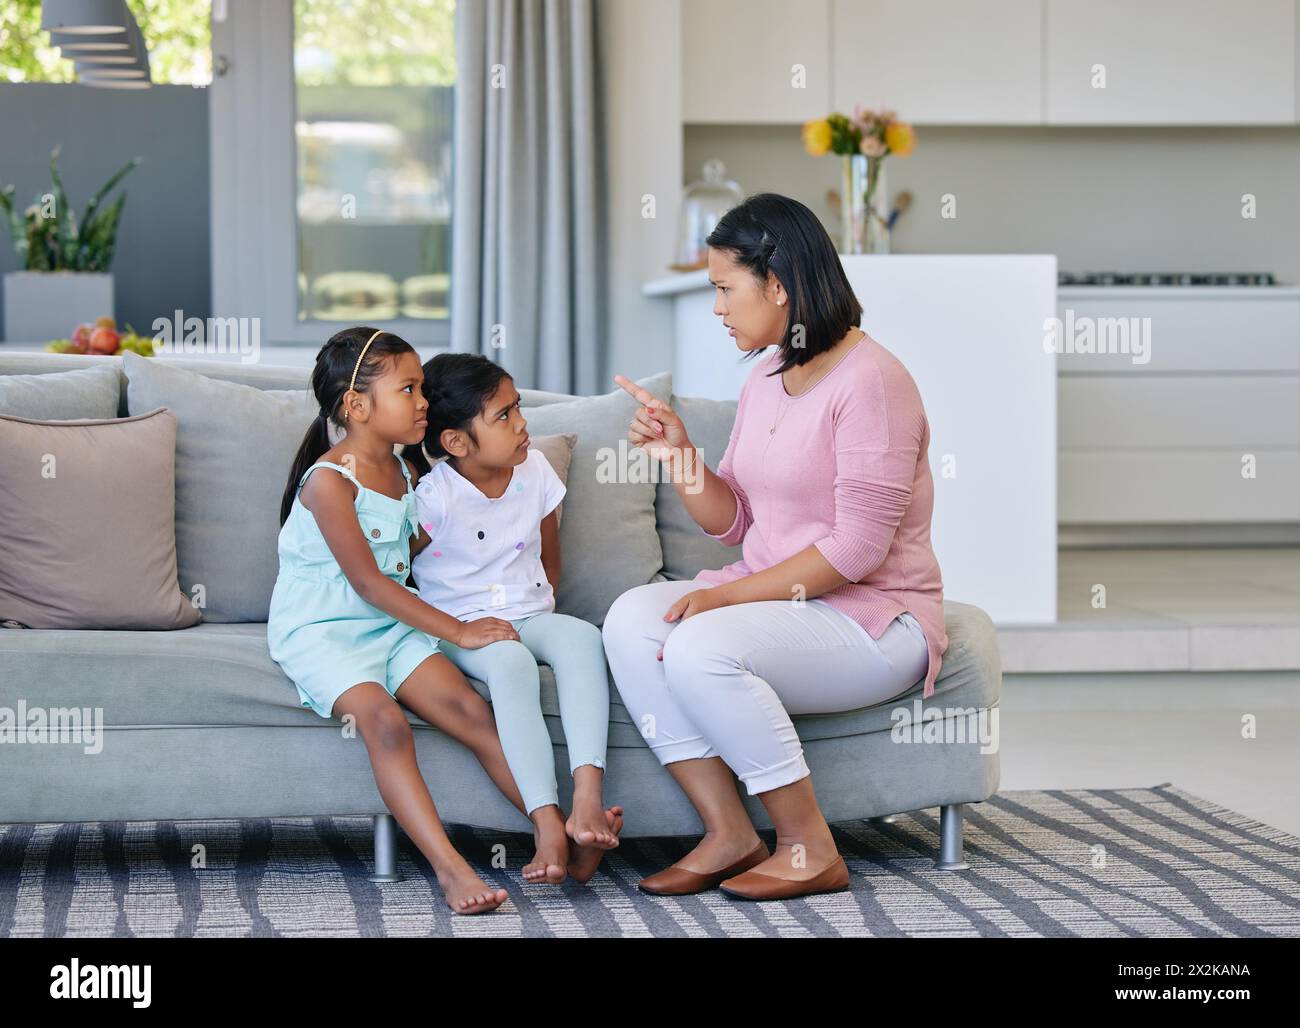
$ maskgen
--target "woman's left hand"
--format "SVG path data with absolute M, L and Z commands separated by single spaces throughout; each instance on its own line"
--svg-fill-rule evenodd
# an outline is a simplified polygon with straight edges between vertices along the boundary
M 727 601 L 717 586 L 691 591 L 673 603 L 664 616 L 664 620 L 669 622 L 680 621 L 705 611 L 728 605 Z M 657 659 L 663 660 L 663 648 L 658 651 Z

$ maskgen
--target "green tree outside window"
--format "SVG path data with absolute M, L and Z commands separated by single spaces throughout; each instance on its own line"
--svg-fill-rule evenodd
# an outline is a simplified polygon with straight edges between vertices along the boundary
M 211 80 L 211 0 L 129 0 L 129 6 L 139 24 L 149 52 L 152 82 L 164 84 L 207 85 Z M 41 0 L 8 0 L 0 5 L 0 81 L 14 83 L 30 82 L 71 83 L 77 81 L 73 63 L 51 44 L 49 34 L 41 30 Z

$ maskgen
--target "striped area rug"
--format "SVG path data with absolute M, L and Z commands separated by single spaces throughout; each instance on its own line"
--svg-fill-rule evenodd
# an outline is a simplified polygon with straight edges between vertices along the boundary
M 494 914 L 459 918 L 447 910 L 428 864 L 400 832 L 402 882 L 377 886 L 367 880 L 372 858 L 371 821 L 361 817 L 0 825 L 0 937 L 247 936 L 415 936 L 668 937 L 673 936 L 1300 937 L 1300 839 L 1164 784 L 1153 788 L 1007 792 L 966 810 L 966 872 L 937 871 L 938 810 L 901 813 L 892 823 L 856 822 L 834 827 L 854 880 L 849 892 L 760 904 L 734 900 L 719 891 L 679 898 L 643 896 L 634 883 L 680 857 L 693 843 L 683 839 L 627 840 L 587 887 L 524 885 L 520 867 L 531 857 L 530 837 L 455 827 L 452 838 L 487 882 L 508 888 L 510 900 Z M 505 853 L 505 868 L 493 868 L 493 853 Z

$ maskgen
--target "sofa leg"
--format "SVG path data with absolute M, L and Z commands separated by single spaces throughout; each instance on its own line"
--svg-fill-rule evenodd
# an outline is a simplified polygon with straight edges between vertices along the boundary
M 401 876 L 397 869 L 397 852 L 396 823 L 391 813 L 374 814 L 374 871 L 369 877 L 369 881 L 376 883 L 391 883 L 401 881 Z
M 892 824 L 897 821 L 897 814 L 888 814 L 886 815 L 874 816 L 867 819 L 869 823 L 875 823 Z
M 939 870 L 956 871 L 969 869 L 969 864 L 964 861 L 962 832 L 963 826 L 963 804 L 942 805 L 940 813 L 941 846 L 938 864 Z

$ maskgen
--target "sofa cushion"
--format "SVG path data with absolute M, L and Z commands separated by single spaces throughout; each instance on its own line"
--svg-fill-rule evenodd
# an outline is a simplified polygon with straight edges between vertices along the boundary
M 118 416 L 120 387 L 118 371 L 112 366 L 96 365 L 64 371 L 56 371 L 46 374 L 20 374 L 0 375 L 0 414 L 39 420 L 105 420 Z
M 565 514 L 561 527 L 561 574 L 556 600 L 556 610 L 600 625 L 614 599 L 629 588 L 647 583 L 662 566 L 662 551 L 656 529 L 654 478 L 627 473 L 639 465 L 621 461 L 618 455 L 631 449 L 626 432 L 638 404 L 621 388 L 611 393 L 528 408 L 526 417 L 531 435 L 573 433 L 578 437 L 567 483 Z M 671 394 L 671 374 L 661 373 L 637 383 L 658 396 Z
M 28 353 L 5 354 L 0 347 L 0 380 L 9 375 L 47 375 L 73 369 L 96 367 L 111 367 L 117 376 L 119 397 L 117 416 L 127 416 L 127 379 L 122 370 L 123 355 L 95 355 Z M 209 378 L 246 385 L 261 389 L 284 390 L 309 389 L 311 369 L 307 367 L 248 365 L 231 361 L 200 360 L 185 358 L 182 364 L 186 369 Z M 171 364 L 171 358 L 161 356 L 148 359 Z
M 176 632 L 0 631 L 0 681 L 15 684 L 29 707 L 103 708 L 104 727 L 175 726 L 313 726 L 323 722 L 318 715 L 300 706 L 295 687 L 268 655 L 265 624 L 204 624 Z M 907 694 L 884 704 L 842 713 L 793 717 L 798 733 L 804 742 L 893 730 L 901 711 L 919 702 L 925 711 L 955 716 L 956 712 L 997 706 L 1002 678 L 994 626 L 983 610 L 966 604 L 945 602 L 946 627 L 950 642 L 933 696 L 921 700 L 922 680 Z M 610 680 L 610 747 L 644 748 L 644 742 Z M 541 703 L 553 743 L 564 745 L 557 691 L 550 667 L 541 666 Z M 468 682 L 487 699 L 485 683 L 471 677 Z M 406 710 L 410 723 L 421 724 L 419 717 Z
M 105 728 L 161 726 L 264 726 L 311 727 L 323 722 L 316 714 L 301 706 L 295 686 L 268 654 L 267 625 L 203 623 L 179 632 L 131 631 L 116 632 L 0 630 L 0 680 L 13 684 L 29 707 L 102 708 Z M 556 686 L 549 667 L 542 667 L 542 707 L 553 724 L 552 740 L 563 743 Z M 614 703 L 617 719 L 623 726 L 622 745 L 643 745 L 621 704 Z M 470 683 L 486 698 L 487 685 L 473 678 Z M 420 723 L 420 719 L 405 708 L 409 722 Z M 618 700 L 611 681 L 611 697 Z
M 164 409 L 131 419 L 41 421 L 0 416 L 0 621 L 13 621 L 32 629 L 181 629 L 198 623 L 199 612 L 178 589 L 174 518 L 174 475 L 176 418 Z
M 556 403 L 566 402 L 582 398 L 572 394 L 563 394 L 531 389 L 518 389 L 521 407 L 525 408 L 550 405 Z
M 131 412 L 166 405 L 177 417 L 175 500 L 177 553 L 181 587 L 191 596 L 198 595 L 204 620 L 218 622 L 265 622 L 278 569 L 279 506 L 293 459 L 318 406 L 308 390 L 268 390 L 212 379 L 160 359 L 126 354 L 122 364 L 128 379 L 128 405 Z
M 716 569 L 742 558 L 741 546 L 727 546 L 704 532 L 687 511 L 673 484 L 664 480 L 657 486 L 655 503 L 657 524 L 663 555 L 663 574 L 668 579 L 692 579 L 702 569 Z M 737 409 L 737 402 L 674 396 L 669 403 L 686 426 L 689 437 L 699 451 L 699 459 L 715 471 L 727 447 Z

